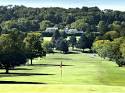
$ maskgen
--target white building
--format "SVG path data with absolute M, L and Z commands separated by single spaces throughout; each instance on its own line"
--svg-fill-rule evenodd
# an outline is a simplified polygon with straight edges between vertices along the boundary
M 65 31 L 67 34 L 82 34 L 83 32 L 84 31 L 79 31 L 76 29 L 70 29 L 66 28 Z
M 46 28 L 45 32 L 53 33 L 54 32 L 59 29 L 56 27 L 48 27 L 50 28 Z

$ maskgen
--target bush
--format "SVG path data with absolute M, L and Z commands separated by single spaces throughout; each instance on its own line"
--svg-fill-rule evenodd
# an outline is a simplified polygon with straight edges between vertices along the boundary
M 117 60 L 116 59 L 116 64 L 120 67 L 124 66 L 125 64 L 125 59 L 121 58 Z
M 44 41 L 42 45 L 44 50 L 48 53 L 53 53 L 53 44 L 49 41 Z

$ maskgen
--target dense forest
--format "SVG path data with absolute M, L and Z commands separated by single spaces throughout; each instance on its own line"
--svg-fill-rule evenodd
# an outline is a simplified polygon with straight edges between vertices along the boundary
M 44 31 L 47 27 L 51 27 L 55 26 L 61 29 L 63 29 L 67 27 L 71 28 L 75 28 L 79 30 L 83 30 L 84 31 L 89 30 L 94 32 L 99 31 L 103 34 L 108 31 L 118 31 L 120 27 L 124 29 L 123 27 L 125 24 L 125 12 L 109 10 L 101 10 L 97 7 L 88 7 L 76 8 L 72 8 L 66 9 L 57 7 L 43 8 L 34 8 L 22 6 L 15 6 L 9 5 L 7 6 L 0 6 L 0 18 L 1 32 L 4 33 L 14 28 L 19 29 L 17 30 L 25 32 L 34 31 Z M 123 35 L 123 33 L 122 29 L 120 33 L 122 33 Z

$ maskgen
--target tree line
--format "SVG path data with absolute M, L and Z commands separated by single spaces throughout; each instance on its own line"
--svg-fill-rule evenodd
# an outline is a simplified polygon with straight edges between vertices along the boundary
M 10 5 L 6 6 L 0 6 L 0 25 L 2 30 L 1 33 L 6 33 L 10 30 L 14 28 L 18 29 L 18 30 L 23 32 L 38 31 L 45 31 L 46 28 L 55 26 L 59 28 L 60 29 L 64 29 L 65 27 L 72 28 L 76 28 L 76 29 L 85 31 L 89 29 L 90 30 L 93 32 L 100 31 L 103 35 L 103 33 L 115 29 L 112 29 L 112 26 L 117 26 L 122 23 L 123 23 L 124 26 L 125 16 L 125 12 L 109 10 L 101 10 L 97 7 L 90 7 L 74 8 L 70 8 L 68 9 L 56 7 L 44 8 L 36 8 L 21 6 L 15 6 Z
M 28 34 L 19 31 L 16 29 L 12 29 L 14 30 L 8 33 L 9 34 L 4 34 L 0 35 L 0 68 L 5 69 L 7 74 L 8 72 L 9 74 L 9 69 L 13 69 L 16 66 L 25 65 L 28 60 L 31 60 L 31 66 L 32 64 L 32 60 L 35 58 L 39 57 L 46 56 L 46 52 L 43 49 L 41 44 L 42 40 L 40 35 L 42 34 L 40 34 L 35 32 L 33 33 L 26 33 Z
M 112 41 L 108 40 L 98 40 L 93 43 L 93 50 L 97 52 L 98 55 L 105 59 L 105 58 L 109 58 L 110 61 L 115 61 L 118 66 L 120 67 L 125 66 L 125 37 L 119 37 L 121 38 L 117 38 Z
M 90 37 L 86 32 L 86 34 L 81 36 L 78 41 L 75 35 L 70 36 L 69 40 L 67 40 L 67 34 L 66 36 L 65 32 L 60 33 L 58 30 L 55 31 L 52 37 L 51 41 L 47 41 L 43 40 L 42 34 L 39 32 L 33 32 L 27 33 L 19 31 L 15 28 L 16 29 L 13 29 L 6 34 L 1 34 L 0 37 L 0 67 L 1 69 L 5 69 L 7 74 L 8 74 L 10 69 L 14 69 L 15 66 L 25 65 L 28 61 L 29 59 L 31 63 L 30 62 L 31 66 L 33 63 L 33 59 L 36 58 L 46 56 L 46 53 L 54 53 L 54 50 L 57 50 L 61 52 L 61 53 L 68 54 L 69 52 L 69 47 L 73 47 L 72 48 L 73 51 L 75 47 L 78 48 L 83 49 L 91 47 L 92 44 L 94 39 L 90 38 Z

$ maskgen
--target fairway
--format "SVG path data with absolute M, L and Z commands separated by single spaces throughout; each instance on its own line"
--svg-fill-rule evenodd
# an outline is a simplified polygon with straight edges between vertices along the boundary
M 125 93 L 125 6 L 124 8 L 125 1 L 121 0 L 115 0 L 117 1 L 109 0 L 0 0 L 0 93 Z
M 120 68 L 114 63 L 107 60 L 101 59 L 101 58 L 97 56 L 93 56 L 92 54 L 81 54 L 83 53 L 77 54 L 60 54 L 56 53 L 58 54 L 47 54 L 47 58 L 38 58 L 34 60 L 33 59 L 33 64 L 32 66 L 28 64 L 27 65 L 18 67 L 13 70 L 9 70 L 11 74 L 4 74 L 4 70 L 0 70 L 1 74 L 0 75 L 0 84 L 1 82 L 0 89 L 0 93 L 6 92 L 11 93 L 29 93 L 37 93 L 41 92 L 48 93 L 84 93 L 82 92 L 89 93 L 116 93 L 124 93 L 125 89 L 124 87 L 125 85 L 125 68 Z M 61 69 L 60 65 L 62 61 L 62 67 Z

